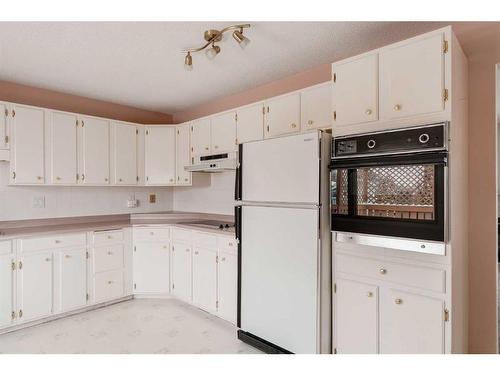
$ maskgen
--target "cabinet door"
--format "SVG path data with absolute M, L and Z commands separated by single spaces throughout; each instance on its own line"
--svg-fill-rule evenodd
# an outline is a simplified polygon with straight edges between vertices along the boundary
M 176 243 L 174 242 L 172 246 L 171 258 L 172 264 L 171 270 L 172 274 L 172 294 L 189 303 L 192 299 L 192 269 L 191 252 L 192 250 L 190 246 L 180 243 Z
M 105 120 L 85 117 L 81 118 L 83 149 L 83 159 L 82 180 L 84 184 L 101 185 L 105 185 L 109 184 L 110 167 L 109 138 L 109 122 Z
M 335 306 L 335 330 L 334 328 L 337 352 L 345 354 L 374 354 L 378 352 L 378 289 L 376 286 L 354 281 L 341 279 L 337 279 L 336 283 Z
M 114 123 L 114 183 L 118 185 L 136 185 L 138 181 L 137 164 L 137 126 L 130 124 L 118 123 Z
M 200 119 L 192 122 L 191 129 L 191 147 L 192 155 L 198 155 L 209 154 L 211 150 L 211 132 L 210 119 Z
M 236 112 L 230 112 L 212 117 L 211 122 L 211 138 L 212 152 L 215 154 L 223 152 L 229 152 L 236 151 Z
M 378 54 L 371 54 L 346 62 L 342 62 L 332 65 L 333 80 L 332 89 L 333 126 L 342 126 L 368 122 L 378 120 Z
M 12 315 L 15 311 L 14 300 L 14 272 L 12 268 L 12 265 L 14 261 L 14 257 L 10 254 L 0 255 L 0 328 L 10 325 L 14 319 Z
M 257 104 L 242 108 L 237 110 L 237 143 L 243 143 L 263 139 L 264 119 L 264 103 L 257 103 Z
M 134 257 L 133 261 L 134 267 L 134 288 L 136 293 L 146 293 L 165 294 L 169 293 L 170 277 L 169 250 L 168 242 L 163 243 L 136 243 L 134 246 Z
M 218 268 L 218 306 L 217 311 L 218 315 L 224 319 L 236 324 L 237 310 L 237 256 L 234 254 L 221 252 L 219 257 Z
M 53 305 L 53 256 L 52 251 L 44 251 L 42 252 L 27 253 L 22 256 L 18 265 L 17 280 L 18 317 L 23 321 L 33 320 L 47 316 L 52 313 Z
M 61 311 L 70 311 L 85 306 L 87 302 L 87 268 L 86 249 L 82 249 L 64 250 L 60 252 L 60 284 L 61 306 Z
M 380 353 L 385 354 L 444 354 L 444 304 L 442 300 L 392 289 L 382 289 L 380 303 Z
M 193 303 L 202 309 L 211 312 L 215 312 L 217 308 L 217 251 L 213 250 L 195 247 L 192 260 L 193 286 L 193 290 L 192 295 L 193 299 Z
M 151 185 L 171 185 L 175 183 L 175 138 L 176 130 L 175 126 L 151 126 L 146 129 L 145 148 L 145 162 L 146 184 Z
M 310 129 L 327 128 L 331 128 L 332 110 L 332 87 L 331 82 L 327 82 L 327 83 L 307 89 L 301 92 L 301 127 L 302 131 L 306 131 Z
M 77 171 L 77 115 L 69 114 L 58 112 L 52 112 L 50 119 L 50 149 L 51 171 L 51 184 L 75 184 Z
M 7 107 L 8 106 L 4 103 L 0 103 L 0 149 L 4 149 L 8 148 L 7 129 L 7 121 L 9 113 Z
M 13 105 L 11 111 L 11 117 L 13 141 L 11 153 L 11 181 L 16 184 L 43 184 L 45 179 L 44 164 L 44 140 L 45 122 L 43 109 L 18 105 Z
M 178 185 L 191 185 L 191 172 L 185 171 L 184 167 L 191 164 L 190 155 L 190 125 L 188 124 L 177 127 L 176 146 L 176 173 L 177 175 L 176 180 Z
M 267 138 L 285 134 L 296 133 L 300 131 L 300 94 L 298 93 L 291 94 L 266 101 L 265 121 L 266 127 L 265 137 Z
M 385 50 L 380 53 L 380 109 L 382 118 L 398 118 L 442 111 L 444 107 L 443 91 L 444 87 L 444 54 L 443 50 L 444 34 L 440 33 L 405 45 Z

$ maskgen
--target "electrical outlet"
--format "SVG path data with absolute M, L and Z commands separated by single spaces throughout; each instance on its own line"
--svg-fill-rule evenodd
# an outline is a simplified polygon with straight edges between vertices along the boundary
M 156 194 L 152 193 L 154 194 L 149 194 L 149 203 L 156 203 Z
M 34 208 L 45 208 L 45 197 L 43 196 L 35 196 L 37 197 L 33 197 L 33 201 L 32 206 Z
M 138 205 L 138 201 L 135 197 L 134 195 L 130 195 L 127 201 L 127 207 L 130 208 L 136 208 Z

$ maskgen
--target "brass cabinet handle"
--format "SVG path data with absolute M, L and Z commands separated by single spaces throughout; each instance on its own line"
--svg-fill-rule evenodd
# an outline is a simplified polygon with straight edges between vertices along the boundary
M 66 253 L 65 258 L 68 259 L 72 258 L 72 256 L 68 254 L 67 255 Z
M 113 282 L 114 281 L 108 281 L 108 285 L 111 285 Z
M 170 178 L 170 182 L 173 182 L 175 180 L 172 178 Z
M 106 183 L 108 180 L 108 178 L 107 178 L 104 179 Z
M 373 297 L 373 292 L 369 291 L 368 293 L 367 291 L 367 297 Z
M 122 182 L 124 180 L 121 178 L 119 178 L 119 182 Z
M 209 149 L 209 147 L 204 147 L 206 148 L 204 149 L 208 151 Z
M 292 123 L 291 126 L 292 128 L 296 128 L 297 125 L 294 123 Z
M 383 268 L 382 268 L 379 270 L 380 274 L 385 275 L 387 272 L 387 270 Z
M 23 310 L 21 310 L 23 309 L 19 310 L 19 315 L 18 313 L 19 318 L 22 318 L 23 314 Z
M 42 180 L 44 178 L 41 176 L 37 176 L 37 177 L 38 180 Z
M 312 120 L 308 120 L 308 123 L 307 121 L 308 125 L 311 125 L 315 122 Z
M 395 299 L 395 304 L 398 304 L 399 305 L 403 303 L 402 299 L 398 298 Z
M 188 178 L 183 178 L 185 179 L 183 180 L 187 182 L 188 180 Z
M 113 252 L 109 251 L 108 250 L 108 255 L 113 255 Z
M 400 104 L 396 104 L 394 107 L 394 111 L 400 111 L 402 107 Z
M 16 317 L 16 313 L 17 312 L 13 311 L 11 313 L 11 318 L 13 321 Z
M 371 115 L 372 114 L 372 110 L 371 109 L 367 109 L 365 112 L 366 115 Z
M 61 177 L 57 176 L 56 179 L 58 181 L 62 180 L 61 179 Z

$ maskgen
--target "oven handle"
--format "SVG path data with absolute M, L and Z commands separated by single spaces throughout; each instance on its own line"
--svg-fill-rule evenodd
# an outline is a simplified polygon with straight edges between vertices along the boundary
M 446 166 L 448 161 L 448 152 L 444 151 L 437 152 L 416 154 L 407 154 L 393 155 L 377 156 L 362 158 L 358 157 L 354 158 L 332 159 L 329 166 L 330 170 L 341 169 L 359 168 L 366 167 L 395 166 L 412 165 L 420 165 L 427 164 L 442 165 Z

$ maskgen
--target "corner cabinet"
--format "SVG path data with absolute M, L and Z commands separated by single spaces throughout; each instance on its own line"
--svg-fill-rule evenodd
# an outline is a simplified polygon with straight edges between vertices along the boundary
M 97 118 L 89 117 L 80 117 L 81 151 L 80 175 L 82 183 L 86 185 L 110 185 L 110 154 L 109 150 L 110 134 L 110 125 L 109 121 Z
M 300 92 L 295 92 L 297 93 L 289 94 L 271 99 L 265 102 L 265 115 L 264 119 L 265 123 L 265 139 L 287 134 L 300 133 Z
M 191 185 L 192 181 L 192 173 L 185 170 L 184 167 L 191 164 L 190 149 L 190 123 L 185 123 L 187 124 L 180 125 L 176 127 L 176 185 Z
M 145 165 L 146 185 L 175 185 L 176 179 L 175 145 L 176 143 L 176 126 L 161 126 L 147 126 L 145 136 Z

